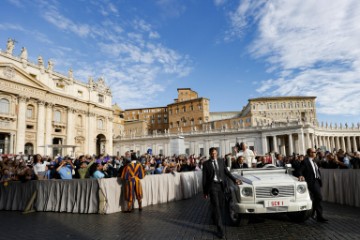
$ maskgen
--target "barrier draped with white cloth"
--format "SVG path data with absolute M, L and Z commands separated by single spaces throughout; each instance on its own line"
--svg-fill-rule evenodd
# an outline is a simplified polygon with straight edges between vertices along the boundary
M 119 178 L 109 178 L 107 179 L 98 179 L 48 180 L 32 181 L 24 183 L 18 182 L 9 182 L 8 186 L 0 183 L 0 210 L 5 210 L 24 211 L 28 202 L 34 194 L 36 196 L 32 207 L 37 211 L 48 211 L 78 213 L 103 213 L 108 214 L 121 211 L 127 205 L 122 196 L 123 192 L 122 183 Z M 173 201 L 190 198 L 202 191 L 202 171 L 190 172 L 155 175 L 148 175 L 141 181 L 143 189 L 143 206 L 153 205 Z M 353 206 L 360 207 L 360 170 L 346 169 L 321 169 L 323 185 L 322 190 L 324 201 Z M 135 207 L 137 207 L 137 201 L 135 201 Z
M 322 190 L 323 200 L 329 202 L 347 205 L 351 206 L 360 207 L 360 169 L 321 169 L 321 176 L 323 185 Z
M 49 180 L 32 181 L 24 183 L 16 182 L 9 182 L 9 185 L 0 184 L 0 210 L 8 210 L 23 211 L 34 192 L 36 196 L 33 207 L 37 211 L 48 211 L 78 213 L 103 213 L 107 214 L 121 211 L 127 205 L 122 196 L 123 189 L 121 180 L 118 178 L 108 178 L 104 179 L 95 179 Z M 201 180 L 202 174 L 200 170 L 195 172 L 189 172 L 169 174 L 153 175 L 148 175 L 141 181 L 143 189 L 143 206 L 151 205 L 189 198 L 192 197 L 201 191 Z M 136 201 L 135 207 L 138 206 Z

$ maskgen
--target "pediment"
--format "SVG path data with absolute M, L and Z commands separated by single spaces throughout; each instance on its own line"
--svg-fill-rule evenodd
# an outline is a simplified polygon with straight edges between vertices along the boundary
M 0 78 L 2 78 L 12 82 L 36 88 L 38 89 L 49 90 L 49 88 L 44 84 L 35 78 L 37 77 L 30 74 L 18 67 L 12 64 L 8 63 L 0 63 Z

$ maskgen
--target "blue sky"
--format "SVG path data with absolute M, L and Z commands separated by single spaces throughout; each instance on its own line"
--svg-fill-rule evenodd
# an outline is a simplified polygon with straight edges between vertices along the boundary
M 113 100 L 124 109 L 167 105 L 177 97 L 177 88 L 190 87 L 202 96 L 210 99 L 210 111 L 240 111 L 249 98 L 268 96 L 280 96 L 303 95 L 317 96 L 318 117 L 320 121 L 337 122 L 360 122 L 360 108 L 360 2 L 355 0 L 294 0 L 290 1 L 210 0 L 59 0 L 3 0 L 0 4 L 0 49 L 5 49 L 7 39 L 12 38 L 17 40 L 14 54 L 19 55 L 21 47 L 26 47 L 31 61 L 35 62 L 40 54 L 46 62 L 49 58 L 55 63 L 54 70 L 66 74 L 72 67 L 75 79 L 86 82 L 90 75 L 95 79 L 103 76 L 112 90 Z

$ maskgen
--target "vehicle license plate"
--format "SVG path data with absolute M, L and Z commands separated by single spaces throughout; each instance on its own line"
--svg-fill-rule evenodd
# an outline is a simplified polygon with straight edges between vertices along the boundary
M 265 203 L 266 207 L 271 207 L 284 206 L 288 206 L 288 201 L 286 200 L 269 200 L 271 201 L 266 201 Z

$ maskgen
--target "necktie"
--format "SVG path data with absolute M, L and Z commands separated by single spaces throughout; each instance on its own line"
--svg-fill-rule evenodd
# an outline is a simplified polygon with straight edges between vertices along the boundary
M 315 171 L 315 178 L 320 178 L 320 176 L 319 172 L 318 167 L 314 160 L 312 160 L 314 165 Z
M 213 162 L 215 169 L 215 174 L 218 181 L 221 181 L 219 170 L 216 162 L 215 161 L 217 160 L 213 160 Z

